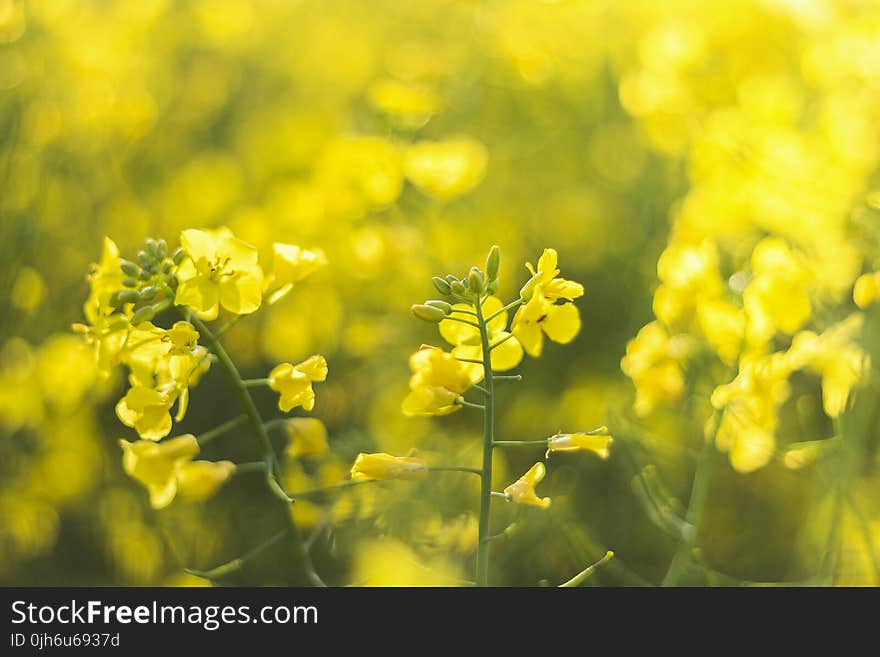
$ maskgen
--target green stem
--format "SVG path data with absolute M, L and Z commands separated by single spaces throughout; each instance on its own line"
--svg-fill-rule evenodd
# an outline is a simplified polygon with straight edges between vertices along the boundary
M 265 542 L 249 551 L 245 555 L 209 570 L 204 571 L 193 569 L 185 569 L 189 574 L 211 580 L 215 580 L 233 572 L 240 570 L 242 566 L 281 540 L 287 535 L 288 531 L 285 529 L 273 536 Z
M 663 586 L 673 586 L 677 585 L 686 567 L 695 546 L 699 529 L 706 506 L 716 454 L 716 438 L 721 419 L 721 411 L 716 411 L 713 418 L 713 427 L 710 438 L 704 444 L 696 466 L 691 493 L 685 517 L 687 525 L 687 531 L 681 540 L 667 572 L 661 584 Z
M 510 496 L 506 493 L 494 491 L 490 491 L 490 498 L 494 497 L 497 498 L 502 499 L 506 501 L 510 501 L 511 500 Z
M 443 321 L 453 321 L 468 325 L 475 328 L 479 328 L 479 325 L 475 323 L 465 319 L 454 317 L 448 314 Z
M 497 375 L 494 377 L 496 382 L 499 381 L 522 381 L 522 375 L 517 374 L 515 375 Z
M 250 462 L 239 464 L 237 464 L 234 472 L 235 476 L 255 472 L 266 472 L 266 465 L 264 461 L 258 461 L 254 462 Z
M 248 379 L 242 380 L 242 384 L 246 387 L 260 387 L 269 385 L 269 378 L 259 378 L 257 379 Z
M 486 325 L 503 313 L 518 306 L 523 303 L 522 299 L 518 299 L 508 304 L 488 317 L 485 321 Z
M 428 468 L 428 472 L 463 472 L 475 474 L 479 476 L 483 476 L 483 471 L 480 469 L 462 466 L 433 466 Z
M 492 465 L 494 441 L 494 381 L 491 360 L 487 323 L 483 316 L 481 305 L 477 296 L 475 307 L 480 333 L 484 374 L 485 395 L 483 445 L 480 503 L 480 508 L 476 562 L 476 585 L 482 587 L 488 586 L 489 562 L 489 543 L 487 539 L 490 535 L 490 515 L 492 491 Z
M 197 438 L 199 445 L 202 446 L 231 430 L 236 428 L 248 422 L 248 418 L 247 415 L 242 415 L 230 420 L 208 431 L 201 433 Z
M 237 395 L 239 402 L 249 421 L 252 431 L 260 446 L 267 471 L 267 484 L 270 490 L 283 504 L 284 515 L 289 524 L 289 533 L 294 543 L 301 571 L 302 579 L 312 585 L 323 586 L 323 583 L 313 567 L 310 556 L 304 545 L 299 529 L 292 517 L 288 499 L 283 499 L 279 493 L 284 494 L 283 487 L 279 484 L 280 468 L 262 418 L 235 365 L 219 341 L 202 321 L 193 316 L 191 320 L 203 337 L 208 346 L 214 353 Z
M 459 357 L 456 356 L 455 359 L 461 362 L 464 362 L 483 365 L 484 361 L 482 360 L 474 359 Z
M 456 403 L 463 406 L 476 409 L 485 410 L 486 406 L 469 402 L 462 397 L 456 398 Z M 484 391 L 487 397 L 489 396 L 489 393 L 486 391 Z
M 569 580 L 558 586 L 560 587 L 577 587 L 584 581 L 597 569 L 611 559 L 615 554 L 611 551 L 607 551 L 605 555 L 598 561 L 592 564 L 586 568 Z
M 546 438 L 541 440 L 515 441 L 493 441 L 493 446 L 498 447 L 511 447 L 534 446 L 541 445 L 546 447 L 548 442 Z

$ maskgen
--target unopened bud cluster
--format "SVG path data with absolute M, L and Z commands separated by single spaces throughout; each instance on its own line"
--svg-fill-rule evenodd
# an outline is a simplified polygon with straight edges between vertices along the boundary
M 475 299 L 494 294 L 498 287 L 498 276 L 500 268 L 500 248 L 495 244 L 488 253 L 484 271 L 474 266 L 461 278 L 449 273 L 445 277 L 435 276 L 432 280 L 434 287 L 443 298 L 438 300 L 428 300 L 421 304 L 416 304 L 411 307 L 412 314 L 425 321 L 436 323 L 441 321 L 452 312 L 452 303 L 466 303 L 473 306 Z
M 119 264 L 123 275 L 122 282 L 123 288 L 112 293 L 109 304 L 115 308 L 120 309 L 127 304 L 135 304 L 135 309 L 131 319 L 133 325 L 152 320 L 157 314 L 167 309 L 172 305 L 178 283 L 175 270 L 185 257 L 183 249 L 179 248 L 169 255 L 166 240 L 147 239 L 143 248 L 136 254 L 136 262 L 122 259 Z

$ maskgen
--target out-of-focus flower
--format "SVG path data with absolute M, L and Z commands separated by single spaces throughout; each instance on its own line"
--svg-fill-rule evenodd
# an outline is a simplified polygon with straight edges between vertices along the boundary
M 177 472 L 177 479 L 178 493 L 187 500 L 196 502 L 203 501 L 212 497 L 234 472 L 236 468 L 235 464 L 229 461 L 214 462 L 201 460 L 182 463 Z
M 280 394 L 278 405 L 280 410 L 287 412 L 296 406 L 300 406 L 307 411 L 314 409 L 315 395 L 311 383 L 325 381 L 328 373 L 327 363 L 323 356 L 314 355 L 296 365 L 289 363 L 282 363 L 273 368 L 268 377 L 270 388 Z
M 717 250 L 714 243 L 707 239 L 698 244 L 678 242 L 670 243 L 658 259 L 657 271 L 661 284 L 654 293 L 653 309 L 656 317 L 668 327 L 674 326 L 679 322 L 687 318 L 697 304 L 715 299 L 721 292 L 721 282 L 718 270 L 718 259 Z
M 655 321 L 644 326 L 639 332 L 636 337 L 628 342 L 625 356 L 621 361 L 621 370 L 632 379 L 636 389 L 635 410 L 638 415 L 643 416 L 649 413 L 659 404 L 672 402 L 680 398 L 684 391 L 684 376 L 679 362 L 686 352 L 680 340 L 673 340 L 660 323 Z
M 192 460 L 200 452 L 195 436 L 187 434 L 158 443 L 141 440 L 135 442 L 119 441 L 123 451 L 123 468 L 128 475 L 145 485 L 148 489 L 152 507 L 158 509 L 168 506 L 174 498 L 178 489 L 178 473 L 181 467 Z
M 870 357 L 858 344 L 856 340 L 860 334 L 863 321 L 862 314 L 853 314 L 848 318 L 818 334 L 811 331 L 802 331 L 795 335 L 788 353 L 792 368 L 797 369 L 806 368 L 822 376 L 823 409 L 830 418 L 837 418 L 845 409 L 853 389 L 864 380 L 870 366 Z
M 283 427 L 289 441 L 286 451 L 286 455 L 293 459 L 304 457 L 314 457 L 323 455 L 328 452 L 327 430 L 323 422 L 317 418 L 303 417 L 296 417 L 285 420 Z
M 853 290 L 853 300 L 859 308 L 864 309 L 876 302 L 880 297 L 880 272 L 872 272 L 861 275 L 855 282 Z
M 498 313 L 503 307 L 501 300 L 493 296 L 487 298 L 481 305 L 483 316 L 487 318 L 497 314 L 486 326 L 490 346 L 498 344 L 491 351 L 491 361 L 492 369 L 498 371 L 508 370 L 518 365 L 523 358 L 523 350 L 518 340 L 506 331 L 508 315 L 506 311 Z M 479 328 L 450 319 L 446 319 L 439 322 L 439 330 L 444 339 L 454 346 L 451 353 L 455 357 L 482 361 L 483 355 Z M 458 318 L 463 315 L 454 315 L 454 310 L 467 310 L 471 307 L 464 304 L 454 304 L 452 314 Z M 474 368 L 482 375 L 482 365 L 470 364 Z
M 456 138 L 440 141 L 425 141 L 414 144 L 406 151 L 404 162 L 404 171 L 406 176 L 413 184 L 439 199 L 450 199 L 463 194 L 474 188 L 483 178 L 488 159 L 486 148 L 479 142 L 470 138 Z
M 808 292 L 809 272 L 802 260 L 782 239 L 769 237 L 763 240 L 756 246 L 752 254 L 751 261 L 754 277 L 743 292 L 743 304 L 748 317 L 747 335 L 751 344 L 764 344 L 778 332 L 792 334 L 805 324 L 810 317 L 812 309 Z
M 541 462 L 537 462 L 521 477 L 516 481 L 504 489 L 504 493 L 509 496 L 510 500 L 515 503 L 534 506 L 545 509 L 551 505 L 551 500 L 549 497 L 539 498 L 536 493 L 535 487 L 544 477 L 546 473 L 545 465 Z
M 422 83 L 408 82 L 392 79 L 385 79 L 373 83 L 369 88 L 367 93 L 369 102 L 372 106 L 388 115 L 403 126 L 412 129 L 421 127 L 435 114 L 441 109 L 443 102 L 441 97 L 432 87 Z
M 422 459 L 414 457 L 399 457 L 384 453 L 377 453 L 373 454 L 359 453 L 351 469 L 351 477 L 353 481 L 382 480 L 416 480 L 426 478 L 428 470 L 427 463 Z
M 533 276 L 521 291 L 521 297 L 525 300 L 525 304 L 519 308 L 513 320 L 512 329 L 514 336 L 519 340 L 526 352 L 533 357 L 538 357 L 542 354 L 544 334 L 555 343 L 566 344 L 572 341 L 580 331 L 581 323 L 579 311 L 571 301 L 583 295 L 583 288 L 581 284 L 558 277 L 558 255 L 554 249 L 545 249 L 538 261 L 537 270 L 528 262 L 526 266 Z
M 409 382 L 410 392 L 402 403 L 402 411 L 406 416 L 427 415 L 444 415 L 454 412 L 461 407 L 454 402 L 471 386 L 482 378 L 482 369 L 469 368 L 466 363 L 457 360 L 452 354 L 435 347 L 422 347 L 408 359 L 412 374 Z
M 739 373 L 731 383 L 718 386 L 711 396 L 711 403 L 716 409 L 723 410 L 716 432 L 715 441 L 718 449 L 728 454 L 731 465 L 737 472 L 748 473 L 765 466 L 772 459 L 776 444 L 775 434 L 778 422 L 778 409 L 791 393 L 788 378 L 791 372 L 791 363 L 785 354 L 777 352 L 769 355 L 743 357 L 740 363 Z
M 268 303 L 273 304 L 289 293 L 293 286 L 327 264 L 327 257 L 322 249 L 306 249 L 299 246 L 279 243 L 274 243 L 273 248 L 273 272 L 267 284 L 278 287 L 268 298 Z
M 257 310 L 261 304 L 263 275 L 259 265 L 257 249 L 251 245 L 234 237 L 230 229 L 222 228 L 216 231 L 206 231 L 194 229 L 183 230 L 180 237 L 181 245 L 189 258 L 180 264 L 177 274 L 180 282 L 174 303 L 190 307 L 203 319 L 213 320 L 217 317 L 220 305 L 234 314 L 249 314 Z
M 547 439 L 547 449 L 545 457 L 549 457 L 552 453 L 561 452 L 590 451 L 594 453 L 602 459 L 607 459 L 610 454 L 610 447 L 613 442 L 613 437 L 607 434 L 607 430 L 603 432 L 581 432 L 569 434 L 556 434 Z

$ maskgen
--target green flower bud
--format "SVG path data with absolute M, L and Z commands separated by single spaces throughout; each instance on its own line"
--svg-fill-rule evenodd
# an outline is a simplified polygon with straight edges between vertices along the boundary
M 125 287 L 132 288 L 136 287 L 138 285 L 138 281 L 134 278 L 124 278 L 122 281 L 122 285 Z
M 178 247 L 172 255 L 172 260 L 175 265 L 180 265 L 184 259 L 185 253 L 182 247 Z
M 433 323 L 439 322 L 446 317 L 446 313 L 440 309 L 430 305 L 424 304 L 416 304 L 411 307 L 412 314 L 422 320 Z
M 466 293 L 466 289 L 463 283 L 457 279 L 450 283 L 451 289 L 453 293 L 459 295 L 463 295 Z
M 118 307 L 126 303 L 136 303 L 139 299 L 139 293 L 135 290 L 119 290 L 112 293 L 110 297 L 110 304 L 114 307 Z
M 156 313 L 156 308 L 153 306 L 145 306 L 134 313 L 131 319 L 131 324 L 136 325 L 149 320 L 153 319 Z
M 136 264 L 126 260 L 121 260 L 120 265 L 122 272 L 128 276 L 135 277 L 139 274 L 140 270 Z
M 488 254 L 486 262 L 486 277 L 489 282 L 494 281 L 498 279 L 498 277 L 500 266 L 500 247 L 497 245 L 493 245 Z
M 484 284 L 484 275 L 477 267 L 472 267 L 468 275 L 468 285 L 471 291 L 475 294 L 479 294 L 483 292 Z
M 170 273 L 173 267 L 173 266 L 172 262 L 166 260 L 163 264 L 162 267 L 162 273 L 166 275 Z
M 458 278 L 451 274 L 447 274 L 445 278 L 447 282 L 451 284 L 455 281 L 459 280 Z
M 451 294 L 451 290 L 449 282 L 448 282 L 442 278 L 434 276 L 432 279 L 434 286 L 440 294 L 448 295 Z
M 152 275 L 151 271 L 150 270 L 145 268 L 146 269 L 142 269 L 138 277 L 139 279 L 140 280 L 145 281 L 150 279 Z
M 149 265 L 151 261 L 151 258 L 146 250 L 140 250 L 137 254 L 137 259 L 141 266 L 145 267 Z
M 495 294 L 499 286 L 499 282 L 497 278 L 490 281 L 486 286 L 486 292 L 491 295 Z
M 535 287 L 542 277 L 542 272 L 538 272 L 532 276 L 520 290 L 520 296 L 522 300 L 528 302 L 532 298 Z
M 439 309 L 444 312 L 445 315 L 447 315 L 451 312 L 452 308 L 451 304 L 441 300 L 429 300 L 425 302 L 425 305 L 431 306 Z
M 177 287 L 178 285 L 178 280 L 176 274 L 171 273 L 168 277 L 166 281 L 169 287 L 173 289 Z
M 159 260 L 163 259 L 167 256 L 168 250 L 167 243 L 164 239 L 160 239 L 157 243 L 157 253 Z
M 140 300 L 148 301 L 154 298 L 158 294 L 158 289 L 154 286 L 148 286 L 141 289 L 139 294 Z

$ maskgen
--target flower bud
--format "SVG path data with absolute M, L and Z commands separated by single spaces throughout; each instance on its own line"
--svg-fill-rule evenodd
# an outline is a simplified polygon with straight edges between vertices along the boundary
M 148 301 L 154 298 L 158 294 L 158 289 L 154 286 L 147 286 L 140 290 L 139 295 L 140 300 Z
M 442 278 L 434 276 L 432 280 L 434 286 L 440 294 L 447 295 L 451 294 L 451 288 L 449 282 L 448 282 Z
M 172 255 L 172 260 L 174 264 L 179 266 L 182 262 L 185 256 L 185 252 L 182 247 L 178 247 Z
M 133 314 L 130 321 L 133 326 L 146 321 L 152 320 L 156 313 L 156 308 L 153 306 L 145 306 Z
M 493 245 L 488 254 L 486 262 L 486 277 L 489 282 L 497 281 L 500 267 L 500 247 L 497 245 Z
M 453 282 L 459 280 L 454 275 L 450 274 L 446 275 L 445 280 L 451 285 Z
M 424 304 L 416 304 L 411 307 L 412 314 L 418 318 L 428 322 L 436 323 L 441 321 L 446 317 L 446 313 L 440 309 L 430 305 Z
M 139 267 L 135 264 L 129 261 L 125 260 L 120 260 L 120 267 L 123 273 L 131 277 L 136 277 L 139 273 Z
M 463 283 L 456 279 L 450 283 L 451 291 L 452 289 L 453 294 L 462 295 L 466 294 L 466 289 Z
M 115 307 L 118 307 L 126 303 L 135 303 L 140 300 L 139 293 L 135 290 L 120 290 L 112 293 L 110 299 L 110 304 Z
M 122 280 L 122 284 L 124 287 L 133 288 L 138 285 L 138 281 L 134 278 L 127 277 Z
M 484 277 L 482 272 L 477 267 L 472 267 L 468 274 L 468 284 L 471 291 L 475 294 L 479 294 L 483 292 L 484 282 Z
M 162 273 L 166 275 L 170 273 L 173 267 L 173 264 L 169 261 L 165 261 L 163 264 L 162 269 Z
M 486 286 L 486 291 L 489 295 L 493 295 L 497 291 L 499 284 L 498 278 L 490 281 Z
M 164 239 L 160 239 L 157 243 L 157 248 L 156 246 L 157 254 L 159 259 L 164 259 L 167 255 L 168 252 L 167 243 Z
M 522 300 L 527 302 L 532 298 L 535 287 L 544 275 L 539 271 L 531 277 L 521 289 L 520 292 L 520 296 Z
M 451 312 L 452 308 L 451 304 L 441 300 L 429 300 L 425 302 L 425 305 L 431 306 L 440 309 L 446 316 Z
M 143 267 L 145 267 L 149 265 L 151 261 L 151 258 L 146 250 L 140 250 L 137 254 L 137 259 L 139 264 Z

